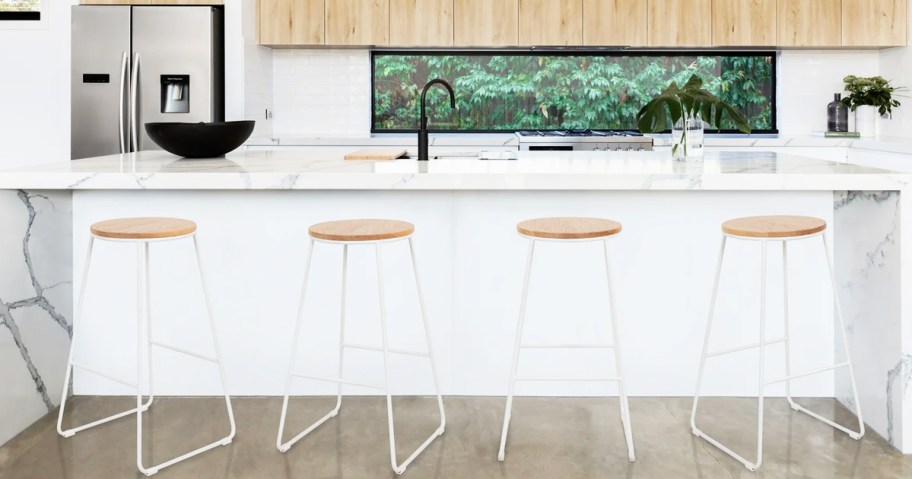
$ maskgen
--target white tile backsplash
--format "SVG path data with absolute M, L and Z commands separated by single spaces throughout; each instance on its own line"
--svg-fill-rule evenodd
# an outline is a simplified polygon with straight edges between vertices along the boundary
M 273 127 L 273 136 L 340 136 L 361 137 L 370 135 L 370 107 L 371 95 L 370 72 L 370 56 L 368 50 L 274 50 L 273 55 L 273 69 L 275 117 Z
M 304 136 L 333 136 L 364 137 L 370 135 L 370 55 L 368 50 L 290 49 L 272 51 L 272 102 L 275 114 L 272 129 L 273 137 Z M 828 51 L 797 50 L 781 52 L 778 62 L 778 127 L 783 136 L 803 136 L 826 128 L 826 106 L 832 99 L 833 93 L 842 91 L 844 77 L 849 74 L 862 75 L 875 75 L 880 71 L 881 53 L 875 50 L 851 51 L 832 50 Z M 248 104 L 260 105 L 268 99 L 255 96 L 255 102 L 248 97 Z M 264 84 L 260 94 L 266 95 L 269 87 Z M 907 61 L 904 67 L 907 72 L 912 61 Z

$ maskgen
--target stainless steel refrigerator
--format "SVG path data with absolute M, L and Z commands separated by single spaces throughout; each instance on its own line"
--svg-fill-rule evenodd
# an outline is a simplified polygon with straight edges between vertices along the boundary
M 74 159 L 159 148 L 145 134 L 144 124 L 148 122 L 209 122 L 224 121 L 224 29 L 223 10 L 219 7 L 193 6 L 74 6 L 72 11 L 71 152 Z

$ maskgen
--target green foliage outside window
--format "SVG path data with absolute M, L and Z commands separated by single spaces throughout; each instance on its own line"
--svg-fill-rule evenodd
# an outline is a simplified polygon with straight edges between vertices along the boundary
M 754 131 L 770 131 L 774 129 L 773 88 L 773 54 L 716 55 L 704 56 L 511 54 L 471 54 L 435 53 L 408 55 L 392 52 L 375 52 L 373 56 L 374 131 L 416 130 L 418 122 L 420 88 L 430 79 L 441 78 L 451 83 L 456 93 L 457 109 L 451 111 L 446 95 L 434 90 L 428 93 L 427 106 L 431 129 L 443 131 L 509 131 L 529 129 L 637 129 L 636 115 L 640 108 L 660 93 L 673 81 L 684 84 L 694 73 L 702 78 L 707 89 L 743 113 Z M 723 122 L 722 129 L 735 129 L 734 125 Z
M 0 12 L 36 12 L 40 11 L 40 0 L 0 0 Z

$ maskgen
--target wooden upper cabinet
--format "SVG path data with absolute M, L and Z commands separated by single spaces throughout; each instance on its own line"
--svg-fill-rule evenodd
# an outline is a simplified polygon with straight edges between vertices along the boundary
M 454 0 L 390 0 L 390 44 L 396 46 L 453 46 L 453 19 Z
M 648 0 L 648 45 L 659 47 L 699 47 L 712 45 L 712 6 L 713 0 Z
M 777 24 L 777 0 L 713 0 L 713 46 L 776 46 Z
M 289 46 L 298 45 L 322 45 L 324 41 L 324 0 L 258 0 L 258 40 L 260 44 Z
M 880 46 L 905 46 L 908 42 L 908 18 L 907 11 L 909 0 L 842 0 L 842 45 L 847 46 L 869 47 Z
M 454 0 L 454 44 L 458 46 L 476 46 L 480 47 L 509 46 L 514 46 L 518 44 L 518 0 Z
M 583 11 L 582 0 L 519 0 L 519 44 L 531 46 L 541 45 L 552 46 L 581 45 L 583 41 Z
M 778 0 L 778 12 L 777 16 L 778 32 L 777 45 L 785 47 L 824 47 L 841 46 L 842 41 L 841 28 L 841 20 L 842 0 Z
M 647 2 L 643 0 L 583 0 L 583 45 L 590 46 L 644 46 L 648 45 L 647 30 Z
M 389 0 L 325 0 L 325 44 L 330 45 L 354 45 L 358 46 L 381 45 L 389 45 L 390 16 L 390 9 Z

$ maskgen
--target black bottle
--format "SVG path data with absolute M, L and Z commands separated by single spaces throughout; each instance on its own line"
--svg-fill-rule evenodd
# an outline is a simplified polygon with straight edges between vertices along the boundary
M 828 131 L 833 132 L 848 132 L 848 107 L 841 102 L 841 94 L 837 92 L 834 96 L 834 101 L 828 104 L 827 108 L 828 126 Z

